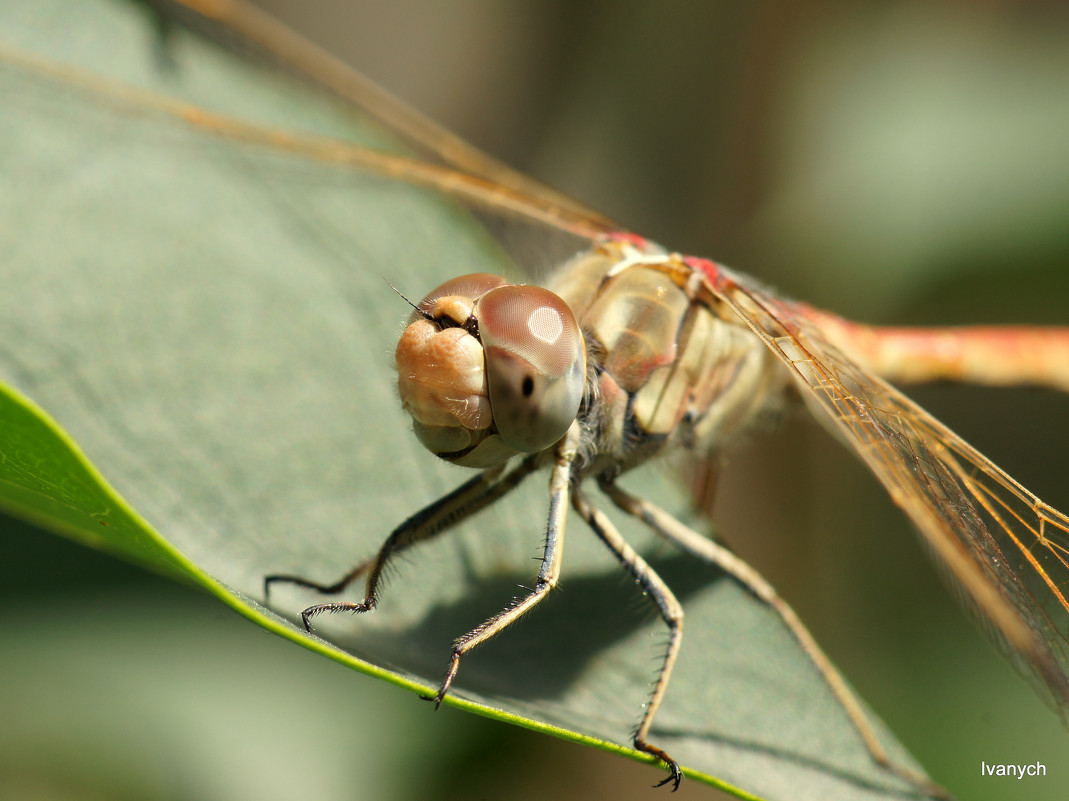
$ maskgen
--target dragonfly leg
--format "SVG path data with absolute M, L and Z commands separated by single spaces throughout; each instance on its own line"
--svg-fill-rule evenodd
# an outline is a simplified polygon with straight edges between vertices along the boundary
M 571 489 L 572 468 L 576 455 L 576 446 L 579 436 L 578 425 L 574 425 L 557 449 L 550 479 L 550 503 L 543 557 L 534 589 L 528 595 L 517 599 L 504 610 L 454 641 L 452 656 L 444 678 L 436 694 L 427 698 L 438 708 L 450 689 L 457 673 L 461 657 L 473 648 L 491 638 L 509 626 L 540 602 L 556 585 L 560 572 L 568 497 Z
M 360 563 L 334 583 L 330 584 L 322 584 L 303 577 L 291 574 L 271 574 L 264 577 L 264 595 L 265 603 L 269 601 L 271 586 L 276 583 L 286 583 L 313 590 L 321 594 L 327 595 L 340 593 L 348 586 L 367 571 L 374 560 L 367 560 Z
M 664 751 L 648 742 L 647 738 L 651 725 L 666 692 L 682 641 L 684 613 L 682 607 L 669 588 L 658 575 L 626 541 L 604 513 L 590 504 L 582 493 L 576 489 L 572 495 L 572 502 L 578 513 L 632 576 L 656 606 L 670 633 L 663 663 L 641 721 L 634 734 L 633 743 L 637 750 L 650 754 L 664 762 L 671 774 L 655 786 L 673 783 L 673 791 L 678 789 L 683 776 L 678 763 Z
M 684 525 L 671 515 L 648 501 L 634 496 L 618 487 L 611 478 L 602 476 L 599 480 L 599 486 L 617 507 L 647 524 L 653 531 L 692 555 L 719 568 L 731 576 L 778 615 L 791 634 L 817 668 L 839 704 L 847 714 L 874 761 L 882 768 L 909 782 L 926 794 L 935 798 L 951 798 L 946 790 L 920 773 L 893 763 L 871 726 L 860 703 L 840 673 L 789 605 L 755 569 L 724 546 Z
M 272 584 L 279 582 L 294 584 L 326 594 L 335 594 L 341 592 L 360 576 L 367 575 L 364 601 L 360 602 L 338 602 L 313 605 L 302 612 L 304 627 L 310 631 L 310 619 L 319 613 L 345 611 L 356 613 L 371 610 L 377 603 L 380 583 L 387 563 L 395 555 L 410 546 L 438 535 L 469 517 L 509 492 L 538 467 L 537 459 L 530 457 L 502 476 L 503 468 L 495 468 L 485 471 L 421 510 L 405 521 L 389 535 L 374 558 L 359 564 L 334 583 L 324 585 L 296 575 L 276 574 L 267 576 L 264 581 L 265 600 Z

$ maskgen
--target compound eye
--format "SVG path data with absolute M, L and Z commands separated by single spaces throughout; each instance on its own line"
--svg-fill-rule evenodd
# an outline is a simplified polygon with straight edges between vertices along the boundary
M 485 355 L 490 405 L 495 426 L 504 443 L 520 452 L 536 452 L 551 446 L 561 438 L 575 419 L 583 395 L 586 367 L 585 343 L 573 313 L 562 298 L 540 287 L 507 285 L 492 289 L 476 300 L 474 311 Z
M 475 273 L 456 277 L 445 282 L 426 295 L 418 305 L 418 310 L 410 317 L 410 322 L 421 318 L 425 313 L 436 318 L 448 317 L 456 324 L 463 324 L 465 318 L 455 319 L 463 310 L 470 314 L 474 301 L 491 289 L 507 285 L 504 278 L 492 274 L 482 273 Z

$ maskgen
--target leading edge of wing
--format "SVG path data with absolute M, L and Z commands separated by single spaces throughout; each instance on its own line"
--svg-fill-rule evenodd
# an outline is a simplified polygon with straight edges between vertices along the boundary
M 404 141 L 423 149 L 456 170 L 540 200 L 542 205 L 556 207 L 561 215 L 585 219 L 600 230 L 609 231 L 619 228 L 611 220 L 596 211 L 495 159 L 392 95 L 344 62 L 303 37 L 260 9 L 241 0 L 156 0 L 159 6 L 181 6 L 201 18 L 224 27 L 231 38 L 237 37 L 246 44 L 245 48 L 262 52 L 366 114 Z
M 468 205 L 496 215 L 515 217 L 544 224 L 583 238 L 594 239 L 614 229 L 603 222 L 558 205 L 552 196 L 533 195 L 477 176 L 404 156 L 384 152 L 334 138 L 264 126 L 208 110 L 164 95 L 111 80 L 38 55 L 0 44 L 0 68 L 13 69 L 24 75 L 78 92 L 81 97 L 90 96 L 117 114 L 158 118 L 204 135 L 242 143 L 318 162 L 373 174 L 439 191 Z

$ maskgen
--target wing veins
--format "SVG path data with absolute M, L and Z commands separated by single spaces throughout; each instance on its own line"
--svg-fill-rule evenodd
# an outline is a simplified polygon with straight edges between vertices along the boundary
M 1069 538 L 1063 542 L 1045 531 L 1045 521 L 1066 532 L 1065 516 L 1049 507 L 930 415 L 877 376 L 853 363 L 824 338 L 817 320 L 806 317 L 803 308 L 775 298 L 741 276 L 719 267 L 705 271 L 713 295 L 728 305 L 785 364 L 816 405 L 821 406 L 907 514 L 965 592 L 971 608 L 994 628 L 988 631 L 1020 670 L 1036 679 L 1042 693 L 1065 716 L 1069 708 L 1069 603 L 1059 586 L 1069 581 L 1056 575 L 1058 570 L 1069 572 L 1063 553 L 1069 553 Z M 1046 566 L 1041 557 L 1048 552 L 1054 563 Z M 986 514 L 998 538 L 979 513 Z

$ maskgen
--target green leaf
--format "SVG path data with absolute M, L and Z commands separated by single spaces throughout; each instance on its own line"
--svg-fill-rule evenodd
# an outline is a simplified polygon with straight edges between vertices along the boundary
M 505 606 L 534 577 L 548 497 L 541 477 L 449 535 L 419 548 L 395 572 L 375 616 L 319 618 L 321 635 L 307 635 L 292 620 L 316 595 L 284 587 L 263 606 L 263 576 L 282 571 L 329 582 L 372 553 L 395 524 L 471 475 L 436 462 L 416 444 L 397 402 L 390 357 L 406 308 L 384 279 L 414 297 L 458 272 L 514 270 L 505 253 L 461 207 L 427 191 L 221 138 L 101 96 L 85 85 L 42 72 L 8 53 L 0 64 L 0 253 L 4 254 L 0 320 L 0 505 L 48 528 L 197 584 L 260 625 L 363 672 L 424 692 L 436 685 L 456 638 Z M 907 785 L 876 767 L 845 714 L 775 616 L 728 579 L 667 550 L 631 521 L 617 520 L 626 537 L 648 556 L 686 606 L 687 625 L 682 657 L 651 738 L 680 760 L 690 775 L 771 799 L 912 797 Z M 654 677 L 665 632 L 610 557 L 580 525 L 569 529 L 561 589 L 518 625 L 463 661 L 451 704 L 623 753 Z M 0 9 L 0 44 L 59 60 L 92 85 L 111 78 L 264 123 L 366 140 L 380 135 L 303 86 L 279 79 L 178 30 L 160 41 L 146 11 L 102 0 L 74 4 L 36 0 Z M 658 469 L 650 468 L 624 482 L 685 515 L 686 499 Z M 908 755 L 876 724 L 898 764 L 912 765 Z

